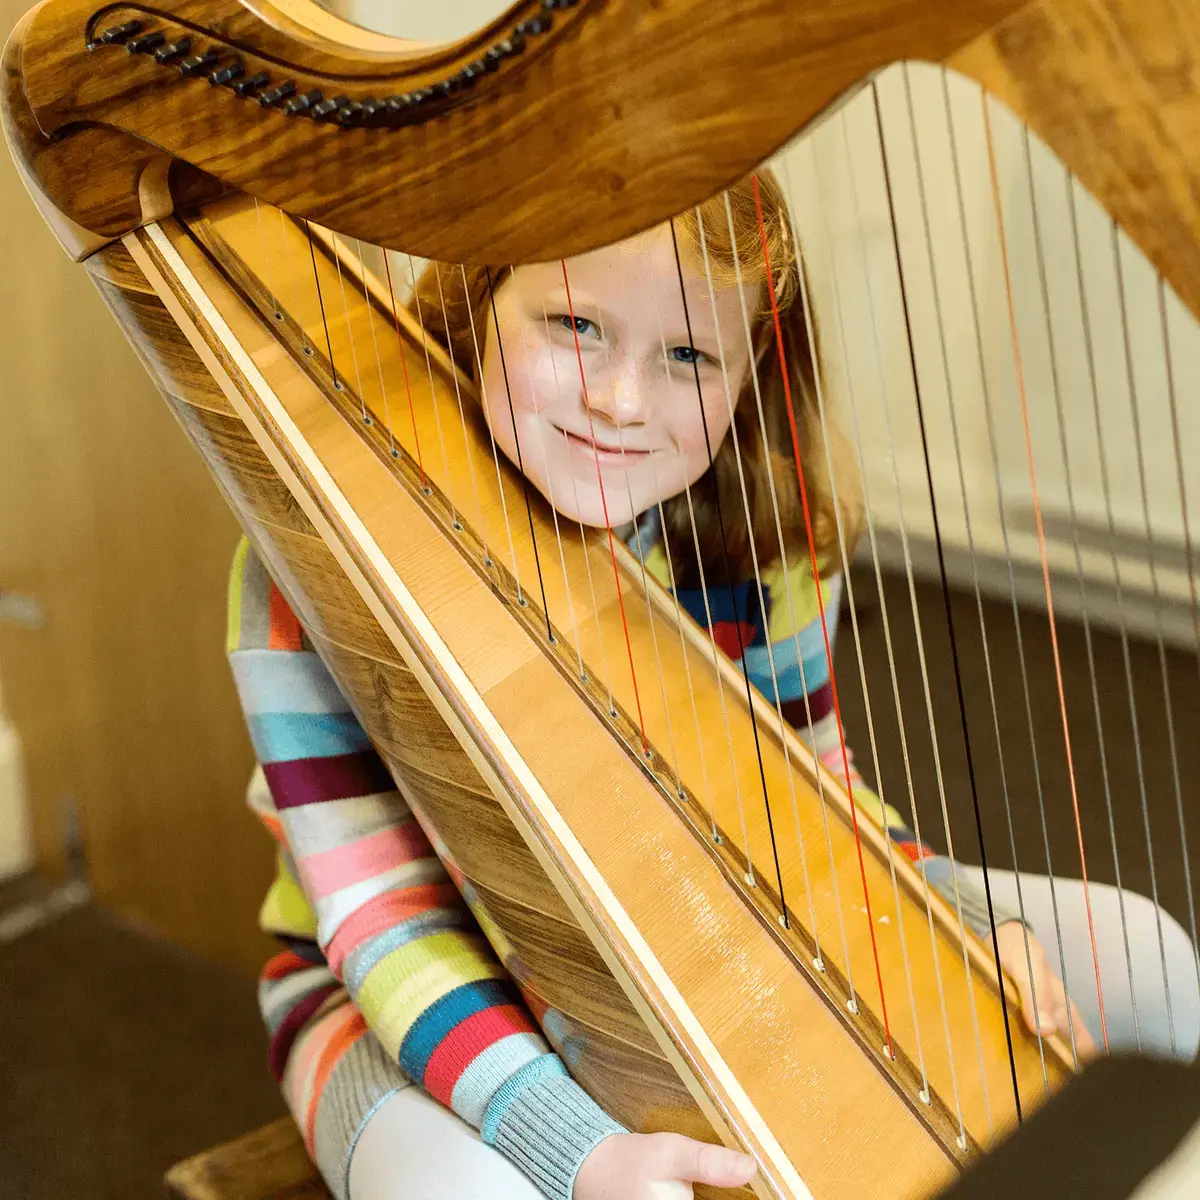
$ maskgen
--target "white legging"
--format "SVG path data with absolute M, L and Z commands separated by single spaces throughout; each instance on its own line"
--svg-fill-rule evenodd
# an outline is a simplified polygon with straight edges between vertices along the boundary
M 1124 927 L 1116 888 L 1090 883 L 1089 889 L 1110 1049 L 1193 1058 L 1200 1042 L 1200 983 L 1193 944 L 1180 925 L 1164 912 L 1159 919 L 1152 901 L 1126 891 Z M 542 1195 L 513 1165 L 481 1141 L 475 1131 L 415 1087 L 409 1087 L 387 1099 L 363 1131 L 350 1165 L 350 1200 L 538 1200 Z M 1098 1046 L 1102 1045 L 1100 1009 L 1083 886 L 1079 880 L 1054 879 L 1067 989 Z M 1021 896 L 1025 918 L 1043 944 L 1053 970 L 1061 970 L 1049 877 L 1021 874 Z M 1013 872 L 995 870 L 987 872 L 996 902 L 1015 912 L 1018 908 L 1017 881 Z M 965 866 L 959 870 L 982 887 L 983 871 Z

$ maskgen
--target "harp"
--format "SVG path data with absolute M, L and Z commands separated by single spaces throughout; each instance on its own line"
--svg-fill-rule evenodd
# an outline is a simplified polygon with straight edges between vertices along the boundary
M 857 575 L 844 537 L 846 587 L 894 567 L 910 598 L 918 692 L 901 694 L 889 625 L 886 662 L 865 661 L 866 604 L 849 603 L 833 678 L 847 696 L 861 679 L 868 740 L 858 755 L 881 778 L 882 712 L 891 705 L 905 768 L 888 796 L 960 856 L 1009 861 L 1015 822 L 1045 828 L 1040 781 L 1022 798 L 1018 761 L 1067 776 L 1074 860 L 1060 853 L 1058 871 L 1108 878 L 1123 854 L 1181 878 L 1175 915 L 1187 927 L 1195 967 L 1176 645 L 1194 657 L 1198 624 L 1189 515 L 1195 515 L 1195 317 L 1200 316 L 1200 21 L 1181 0 L 966 0 L 934 10 L 907 0 L 835 3 L 523 0 L 489 26 L 446 46 L 369 34 L 305 0 L 174 0 L 154 6 L 46 0 L 17 27 L 4 54 L 4 120 L 10 147 L 40 208 L 70 255 L 81 260 L 356 710 L 558 1051 L 593 1097 L 632 1128 L 676 1130 L 752 1153 L 760 1165 L 755 1194 L 778 1197 L 926 1196 L 1054 1090 L 1076 1067 L 1070 1040 L 1031 1038 L 991 941 L 978 939 L 784 717 L 777 698 L 751 687 L 735 648 L 720 649 L 619 538 L 570 522 L 524 483 L 480 416 L 480 364 L 437 334 L 444 293 L 464 266 L 562 265 L 690 213 L 775 158 L 801 255 L 798 286 L 822 333 L 814 384 L 822 418 L 840 394 L 866 496 L 867 563 Z M 1156 653 L 1174 774 L 1152 823 L 1144 772 L 1138 788 L 1110 786 L 1119 756 L 1144 766 L 1139 727 L 1092 729 L 1091 700 L 1069 691 L 1066 626 L 1086 631 L 1095 724 L 1102 724 L 1093 639 L 1112 623 L 1122 646 L 1131 707 L 1137 613 Z M 1043 609 L 1052 641 L 1047 680 L 1060 715 L 1039 748 L 1013 735 L 993 679 L 1026 666 L 988 655 L 1002 624 L 1020 639 L 1025 606 Z M 1106 520 L 1084 527 L 1074 418 L 1062 397 L 1073 387 L 1088 403 L 1125 370 L 1125 415 L 1114 427 L 1095 405 Z M 916 579 L 934 580 L 955 692 L 943 696 L 932 685 Z M 1109 245 L 1116 337 L 1102 334 L 1083 250 Z M 971 797 L 1004 795 L 986 815 L 976 803 L 951 811 L 941 756 L 953 742 L 969 767 Z M 955 388 L 973 370 L 988 469 L 963 465 L 967 405 Z M 987 672 L 972 725 L 959 656 L 980 636 Z M 961 245 L 967 272 L 957 313 L 939 255 L 944 239 Z M 915 493 L 893 470 L 903 421 L 917 429 Z M 1060 505 L 1043 497 L 1047 456 L 1066 467 Z M 978 332 L 987 303 L 1012 338 L 997 349 Z M 874 358 L 876 408 L 854 408 L 864 363 Z M 898 354 L 881 337 L 885 297 L 902 319 Z M 994 413 L 1017 421 L 1016 475 Z M 1084 757 L 1106 763 L 1102 786 L 1078 787 Z M 1072 318 L 1084 350 L 1067 371 L 1062 345 Z M 1046 240 L 1049 191 L 1070 237 Z M 1153 385 L 1134 363 L 1134 336 L 1151 346 Z M 1148 471 L 1144 433 L 1170 450 Z M 1145 845 L 1119 845 L 1114 811 Z M 880 148 L 864 168 L 854 155 L 865 140 Z M 822 630 L 835 616 L 818 588 Z

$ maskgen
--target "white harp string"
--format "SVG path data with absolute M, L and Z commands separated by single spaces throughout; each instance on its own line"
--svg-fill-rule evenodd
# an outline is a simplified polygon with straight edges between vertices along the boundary
M 447 331 L 446 346 L 451 365 L 451 373 L 463 436 L 464 448 L 478 522 L 477 532 L 483 548 L 485 568 L 493 565 L 488 545 L 488 538 L 485 526 L 483 509 L 475 470 L 472 440 L 469 433 L 459 376 L 460 368 L 454 357 L 453 339 L 449 336 L 450 324 L 447 311 L 439 263 L 435 260 L 428 264 L 434 275 L 444 327 Z
M 789 236 L 793 245 L 807 342 L 813 361 L 814 387 L 837 535 L 839 555 L 846 594 L 875 780 L 875 790 L 880 803 L 880 818 L 886 844 L 889 848 L 888 865 L 919 1067 L 922 1079 L 920 1098 L 927 1104 L 931 1099 L 925 1056 L 908 947 L 904 910 L 901 900 L 891 832 L 887 818 L 887 801 L 856 606 L 848 545 L 830 436 L 830 420 L 823 377 L 823 366 L 817 359 L 817 336 L 805 261 L 799 241 L 794 188 L 791 173 L 791 154 L 784 154 L 781 159 L 784 195 L 788 206 Z M 853 803 L 853 790 L 848 781 L 847 788 Z M 848 354 L 843 339 L 842 355 Z M 776 511 L 777 531 L 781 531 Z
M 459 268 L 463 285 L 464 296 L 471 333 L 477 370 L 480 400 L 483 410 L 484 423 L 487 428 L 510 555 L 518 602 L 525 603 L 507 504 L 503 475 L 491 422 L 491 411 L 488 399 L 483 359 L 476 328 L 476 321 L 471 302 L 469 286 L 464 267 L 460 264 Z
M 767 607 L 759 560 L 751 506 L 744 471 L 740 441 L 735 416 L 735 400 L 730 386 L 723 334 L 721 328 L 702 212 L 698 205 L 695 212 L 712 318 L 716 333 L 723 390 L 730 424 L 729 435 L 733 445 L 743 511 L 746 523 L 759 611 L 762 615 L 772 688 L 772 695 L 784 756 L 789 795 L 800 856 L 806 896 L 809 905 L 816 960 L 822 960 L 806 850 L 800 824 L 798 803 L 788 735 L 789 728 L 783 714 L 773 644 L 767 624 Z M 780 525 L 777 497 L 772 471 L 768 471 L 769 488 L 777 530 Z M 752 350 L 749 355 L 751 371 L 756 371 Z M 784 588 L 790 591 L 789 579 L 784 575 Z M 736 244 L 731 241 L 732 255 L 737 256 Z M 739 297 L 741 295 L 739 266 Z
M 331 230 L 327 230 L 332 244 L 332 257 L 335 263 L 348 340 L 350 345 L 356 390 L 363 418 L 367 417 L 366 399 L 363 391 L 361 374 L 352 317 L 347 294 L 339 249 L 338 235 Z M 367 314 L 370 320 L 369 308 Z
M 396 443 L 390 409 L 390 401 L 382 363 L 382 356 L 379 349 L 376 321 L 372 319 L 369 323 L 372 340 L 372 344 L 380 386 L 390 453 L 393 458 L 399 458 L 399 450 Z M 361 241 L 354 239 L 359 261 L 363 262 L 363 251 Z M 370 415 L 364 415 L 364 422 L 371 424 Z
M 833 251 L 825 190 L 821 184 L 823 177 L 815 141 L 810 141 L 815 175 L 818 186 L 818 206 L 822 216 L 823 236 L 833 297 L 832 309 L 836 330 L 835 342 L 840 347 L 846 399 L 854 430 L 852 441 L 861 485 L 865 524 L 869 542 L 882 626 L 910 810 L 917 841 L 923 843 L 903 705 L 901 699 L 890 620 L 882 574 L 869 480 L 864 459 L 861 424 L 850 362 L 841 291 Z M 965 1123 L 958 1083 L 958 1072 L 945 989 L 938 951 L 937 933 L 933 915 L 932 889 L 925 871 L 918 865 L 922 888 L 935 981 L 947 1054 L 954 1108 L 961 1139 L 965 1139 Z M 852 167 L 847 159 L 846 170 L 849 178 Z M 928 1102 L 928 1093 L 921 1098 Z

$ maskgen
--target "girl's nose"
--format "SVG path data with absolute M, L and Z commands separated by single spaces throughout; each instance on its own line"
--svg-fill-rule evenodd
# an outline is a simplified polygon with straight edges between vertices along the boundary
M 616 427 L 645 423 L 647 416 L 636 374 L 632 365 L 619 366 L 614 362 L 610 369 L 602 369 L 587 380 L 587 402 L 591 412 L 603 415 Z

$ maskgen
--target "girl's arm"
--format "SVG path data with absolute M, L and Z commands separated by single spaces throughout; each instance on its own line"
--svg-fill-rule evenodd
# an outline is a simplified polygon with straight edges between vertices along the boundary
M 346 1196 L 349 1162 L 356 1140 L 377 1106 L 411 1080 L 466 1121 L 554 1200 L 570 1200 L 579 1166 L 600 1141 L 622 1130 L 575 1083 L 550 1048 L 334 682 L 248 542 L 242 540 L 230 581 L 228 653 L 261 770 L 261 786 L 251 788 L 251 804 L 278 842 L 278 874 L 261 912 L 261 924 L 289 947 L 268 964 L 260 982 L 260 1003 L 271 1034 L 270 1062 L 313 1157 L 336 1196 Z

